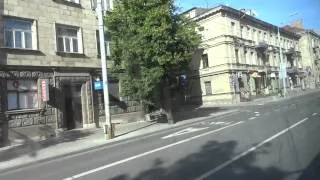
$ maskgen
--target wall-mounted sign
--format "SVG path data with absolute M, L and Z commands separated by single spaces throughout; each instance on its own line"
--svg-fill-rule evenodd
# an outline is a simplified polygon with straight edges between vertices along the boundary
M 41 82 L 41 97 L 43 102 L 45 102 L 49 101 L 49 80 L 47 79 L 42 79 Z
M 103 82 L 101 81 L 95 81 L 94 84 L 94 90 L 102 90 L 103 88 Z

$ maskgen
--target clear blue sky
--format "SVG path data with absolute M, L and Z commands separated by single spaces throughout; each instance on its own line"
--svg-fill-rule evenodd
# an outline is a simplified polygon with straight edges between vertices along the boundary
M 281 25 L 283 22 L 287 24 L 297 19 L 303 19 L 304 27 L 310 29 L 315 29 L 320 31 L 320 0 L 219 0 L 176 0 L 176 5 L 182 8 L 182 10 L 187 10 L 195 6 L 198 7 L 214 7 L 218 4 L 225 4 L 237 9 L 245 8 L 246 9 L 251 9 L 257 12 L 258 18 L 271 23 L 275 25 Z M 289 16 L 297 11 L 298 14 L 294 16 L 290 17 Z

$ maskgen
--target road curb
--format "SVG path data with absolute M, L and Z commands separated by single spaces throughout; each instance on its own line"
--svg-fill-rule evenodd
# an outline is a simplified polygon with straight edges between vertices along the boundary
M 155 130 L 155 131 L 135 136 L 117 140 L 117 139 L 112 140 L 101 145 L 96 146 L 67 153 L 51 157 L 46 158 L 32 162 L 19 165 L 7 168 L 2 169 L 1 168 L 0 173 L 8 173 L 12 171 L 24 168 L 24 167 L 33 165 L 44 162 L 62 158 L 67 157 L 69 156 L 83 153 L 108 146 L 115 146 L 124 144 L 129 143 L 133 141 L 136 141 L 147 138 L 151 136 L 159 134 L 162 131 L 168 131 L 186 126 L 197 123 L 207 120 L 211 118 L 216 118 L 221 117 L 230 116 L 239 112 L 241 112 L 237 109 L 235 110 L 227 111 L 224 113 L 216 115 L 205 117 L 190 119 L 191 122 L 187 122 L 182 124 L 172 124 L 174 125 L 167 127 L 169 128 Z M 189 120 L 184 120 L 187 121 Z

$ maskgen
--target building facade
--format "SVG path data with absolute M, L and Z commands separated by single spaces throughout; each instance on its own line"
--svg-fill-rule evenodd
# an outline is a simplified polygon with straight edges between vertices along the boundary
M 301 49 L 302 61 L 305 71 L 307 75 L 306 77 L 307 81 L 307 87 L 312 88 L 319 87 L 320 85 L 320 35 L 319 35 L 315 32 L 311 30 L 303 30 L 298 32 L 301 36 L 299 43 L 300 49 Z
M 206 9 L 194 8 L 184 13 L 199 24 L 198 32 L 202 35 L 202 44 L 200 50 L 196 52 L 190 65 L 191 71 L 191 77 L 189 89 L 189 98 L 191 102 L 206 103 L 233 103 L 241 101 L 247 101 L 257 96 L 261 96 L 278 93 L 281 83 L 279 80 L 280 52 L 277 33 L 277 27 L 238 10 L 225 6 L 217 6 L 219 7 Z M 282 57 L 287 64 L 286 71 L 287 69 L 286 83 L 288 89 L 300 88 L 304 82 L 304 76 L 302 66 L 301 54 L 299 50 L 299 40 L 300 36 L 291 32 L 280 28 L 280 44 L 283 52 Z
M 53 136 L 58 132 L 67 130 L 98 127 L 100 122 L 104 122 L 103 92 L 94 89 L 93 82 L 101 76 L 98 40 L 96 34 L 98 29 L 96 15 L 94 9 L 95 1 L 65 0 L 0 0 L 0 75 L 0 122 L 3 142 L 5 140 L 32 138 L 31 139 L 47 138 Z M 127 100 L 125 106 L 119 99 L 119 84 L 116 77 L 111 75 L 109 81 L 111 113 L 116 114 L 137 111 L 141 110 L 139 104 Z

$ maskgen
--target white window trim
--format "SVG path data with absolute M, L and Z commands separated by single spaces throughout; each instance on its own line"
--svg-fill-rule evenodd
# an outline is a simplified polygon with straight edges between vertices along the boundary
M 66 53 L 75 54 L 83 54 L 84 50 L 83 52 L 84 47 L 83 49 L 82 29 L 80 27 L 76 26 L 63 24 L 57 23 L 56 22 L 54 27 L 55 41 L 55 47 L 56 52 Z M 57 30 L 58 27 L 68 28 L 69 29 L 73 29 L 77 30 L 77 36 L 76 38 L 78 42 L 78 52 L 74 52 L 73 47 L 73 42 L 72 40 L 75 39 L 74 36 L 59 36 Z M 61 37 L 63 38 L 63 45 L 64 43 L 63 51 L 59 51 L 58 48 L 58 38 Z M 67 39 L 71 40 L 70 42 L 70 52 L 67 52 L 66 49 L 65 43 L 65 39 Z
M 11 17 L 7 19 L 13 19 L 16 21 L 27 22 L 31 23 L 31 30 L 25 30 L 16 28 L 10 29 L 8 29 L 4 27 L 3 36 L 4 47 L 8 48 L 19 49 L 33 50 L 37 50 L 37 41 L 36 26 L 36 21 L 32 20 L 24 20 Z M 12 41 L 13 47 L 9 47 L 5 45 L 6 39 L 6 31 L 8 31 L 12 32 L 12 36 L 13 42 Z M 31 35 L 31 42 L 32 40 L 31 48 L 26 48 L 25 37 L 25 33 L 30 33 Z M 21 32 L 21 41 L 22 47 L 16 47 L 15 40 L 16 32 Z
M 80 4 L 80 0 L 63 0 L 71 3 L 72 3 Z M 74 1 L 75 2 L 73 2 L 73 1 Z

